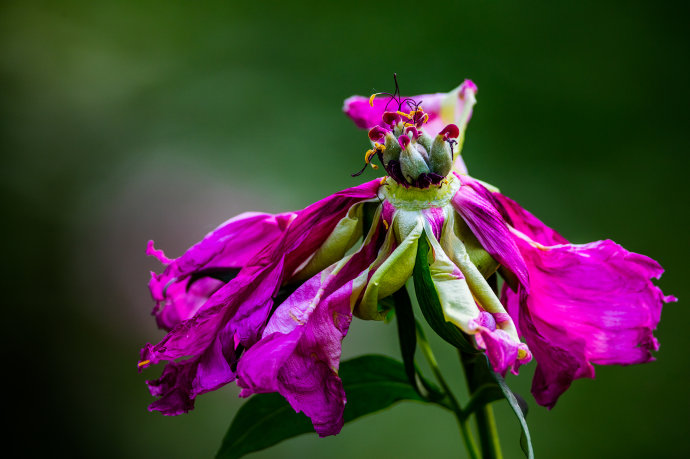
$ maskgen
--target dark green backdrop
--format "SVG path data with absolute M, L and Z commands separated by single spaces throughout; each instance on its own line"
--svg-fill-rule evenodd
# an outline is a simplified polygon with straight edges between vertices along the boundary
M 689 433 L 687 268 L 688 246 L 688 9 L 687 2 L 555 2 L 551 1 L 391 2 L 171 2 L 6 1 L 0 13 L 0 60 L 3 224 L 5 373 L 5 417 L 13 426 L 7 448 L 37 454 L 101 457 L 210 457 L 240 404 L 234 386 L 199 398 L 195 412 L 174 419 L 146 412 L 145 376 L 135 372 L 139 346 L 162 337 L 149 314 L 148 271 L 159 266 L 143 255 L 147 239 L 153 238 L 174 257 L 223 220 L 244 210 L 279 211 L 298 208 L 359 181 L 348 174 L 359 169 L 369 140 L 339 112 L 345 96 L 391 89 L 391 74 L 397 71 L 404 93 L 445 92 L 469 77 L 479 85 L 478 102 L 463 151 L 472 175 L 495 184 L 576 243 L 610 237 L 631 250 L 651 255 L 668 270 L 659 285 L 682 300 L 665 308 L 657 335 L 662 345 L 656 362 L 642 366 L 599 368 L 596 381 L 577 381 L 551 412 L 536 405 L 528 393 L 533 364 L 508 382 L 530 401 L 529 421 L 538 457 L 687 457 L 690 451 Z M 409 403 L 350 424 L 335 438 L 300 437 L 254 457 L 458 457 L 464 453 L 451 416 L 433 408 Z M 397 356 L 395 326 L 355 321 L 343 346 L 346 357 L 376 351 Z M 506 405 L 496 407 L 506 458 L 520 458 L 517 427 Z M 440 351 L 443 366 L 456 367 L 454 353 Z

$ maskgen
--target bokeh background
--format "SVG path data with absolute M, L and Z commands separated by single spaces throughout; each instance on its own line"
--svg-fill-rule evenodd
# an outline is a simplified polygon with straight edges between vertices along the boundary
M 479 85 L 478 101 L 463 154 L 473 175 L 494 184 L 576 243 L 608 237 L 660 261 L 668 271 L 658 284 L 682 301 L 666 306 L 657 334 L 662 346 L 655 363 L 630 367 L 598 367 L 597 380 L 578 380 L 551 412 L 536 405 L 528 392 L 534 364 L 508 382 L 530 402 L 529 422 L 537 457 L 689 457 L 688 277 L 688 114 L 688 2 L 604 2 L 583 0 L 575 3 L 486 1 L 458 2 L 172 2 L 6 1 L 0 8 L 0 63 L 4 288 L 5 419 L 12 425 L 6 447 L 25 456 L 65 454 L 72 457 L 208 457 L 214 454 L 240 402 L 233 386 L 199 398 L 194 412 L 173 419 L 150 413 L 144 379 L 155 377 L 160 368 L 137 374 L 138 348 L 163 337 L 150 316 L 151 303 L 146 286 L 150 270 L 161 268 L 143 253 L 149 238 L 175 257 L 225 219 L 244 210 L 277 211 L 300 208 L 333 192 L 360 182 L 349 174 L 359 169 L 369 140 L 340 111 L 344 97 L 392 89 L 392 73 L 397 71 L 404 94 L 447 91 L 469 77 Z M 460 457 L 464 454 L 452 416 L 436 408 L 407 403 L 347 425 L 339 436 L 321 440 L 311 434 L 288 441 L 253 457 Z M 343 346 L 346 357 L 372 352 L 398 356 L 395 326 L 357 320 Z M 517 424 L 506 405 L 496 407 L 506 458 L 520 458 Z M 458 385 L 461 378 L 454 353 L 436 341 L 441 363 Z

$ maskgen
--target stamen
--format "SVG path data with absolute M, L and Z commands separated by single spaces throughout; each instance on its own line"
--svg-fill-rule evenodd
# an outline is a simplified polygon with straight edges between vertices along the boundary
M 370 106 L 373 107 L 375 97 L 380 93 L 375 93 L 370 96 L 369 101 Z
M 411 119 L 411 115 L 408 113 L 403 112 L 401 111 L 397 111 L 396 113 L 406 118 Z
M 389 225 L 387 221 L 384 218 L 382 221 L 386 230 L 390 229 L 389 228 Z
M 137 366 L 140 368 L 141 367 L 150 363 L 150 360 L 145 360 L 140 362 L 139 362 Z
M 366 164 L 369 164 L 372 158 L 376 152 L 376 150 L 372 149 L 371 149 L 365 152 L 365 154 L 364 159 Z

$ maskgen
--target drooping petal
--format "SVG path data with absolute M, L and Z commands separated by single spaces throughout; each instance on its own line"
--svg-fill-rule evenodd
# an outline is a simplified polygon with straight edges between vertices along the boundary
M 343 426 L 343 413 L 346 397 L 341 381 L 337 374 L 341 351 L 341 342 L 347 332 L 352 315 L 352 310 L 368 280 L 381 240 L 383 228 L 377 213 L 376 223 L 367 239 L 358 252 L 317 274 L 301 286 L 275 311 L 263 333 L 263 338 L 247 352 L 238 366 L 238 384 L 244 388 L 240 396 L 248 396 L 254 393 L 277 392 L 284 396 L 295 410 L 304 412 L 312 421 L 319 436 L 336 435 Z
M 190 248 L 179 258 L 172 260 L 166 257 L 162 250 L 156 250 L 153 245 L 153 241 L 149 241 L 146 254 L 157 257 L 166 267 L 163 273 L 159 274 L 152 273 L 149 289 L 156 304 L 153 311 L 159 327 L 169 330 L 179 323 L 192 317 L 204 303 L 223 283 L 212 276 L 217 273 L 224 273 L 234 269 L 238 271 L 266 246 L 279 238 L 295 214 L 289 213 L 275 215 L 249 212 L 230 219 L 211 232 L 201 241 Z
M 520 317 L 519 326 L 538 363 L 531 391 L 538 403 L 551 407 L 576 378 L 594 378 L 593 364 L 619 364 L 624 365 L 647 362 L 653 359 L 651 352 L 659 347 L 653 333 L 659 321 L 662 304 L 676 299 L 665 295 L 651 282 L 651 278 L 658 278 L 663 271 L 659 264 L 645 256 L 630 252 L 612 241 L 606 240 L 581 245 L 565 244 L 545 246 L 531 239 L 526 234 L 514 229 L 512 233 L 528 266 L 530 277 L 530 293 L 515 292 L 505 287 L 503 293 L 512 315 L 519 310 Z M 543 228 L 534 228 L 540 221 L 532 219 L 528 227 L 539 237 L 554 237 Z
M 487 283 L 482 273 L 472 261 L 460 236 L 464 231 L 460 230 L 464 224 L 453 208 L 449 206 L 438 243 L 429 237 L 434 252 L 436 269 L 433 264 L 429 269 L 450 273 L 450 285 L 456 288 L 460 288 L 460 292 L 446 295 L 450 301 L 440 300 L 449 310 L 458 309 L 452 300 L 461 300 L 461 308 L 465 313 L 451 321 L 465 332 L 474 336 L 478 348 L 485 350 L 490 363 L 496 372 L 504 375 L 511 366 L 516 374 L 519 366 L 531 360 L 531 355 L 526 345 L 520 342 L 515 325 L 491 287 Z M 435 282 L 440 297 L 444 292 L 444 284 Z M 432 223 L 428 221 L 427 228 L 433 230 Z M 467 239 L 470 244 L 476 241 L 473 237 Z M 442 249 L 442 253 L 438 253 L 438 247 Z M 480 308 L 475 307 L 475 302 L 479 304 Z M 460 273 L 455 272 L 459 269 Z
M 246 349 L 256 342 L 260 337 L 280 287 L 293 276 L 300 266 L 304 266 L 329 237 L 342 219 L 346 218 L 352 207 L 366 200 L 375 200 L 380 181 L 376 180 L 336 193 L 296 213 L 281 236 L 259 252 L 246 264 L 235 278 L 215 291 L 193 317 L 176 325 L 158 345 L 147 344 L 142 350 L 140 368 L 166 360 L 170 361 L 189 356 L 194 363 L 185 364 L 185 371 L 175 370 L 182 362 L 174 363 L 167 375 L 165 384 L 151 383 L 161 389 L 156 392 L 166 400 L 176 401 L 177 405 L 164 407 L 171 414 L 186 409 L 195 396 L 210 387 L 226 383 L 234 379 L 233 372 L 225 371 L 220 379 L 216 371 L 204 371 L 200 365 L 207 361 L 214 363 L 221 353 L 231 367 L 236 357 L 234 350 L 241 343 Z M 216 352 L 218 340 L 234 343 L 229 349 L 224 344 Z M 342 233 L 343 238 L 352 239 L 352 234 Z M 329 262 L 328 255 L 320 258 L 323 263 Z M 354 225 L 354 230 L 361 229 L 361 225 Z M 218 364 L 207 367 L 218 368 Z M 194 380 L 188 375 L 194 374 Z
M 479 320 L 475 320 L 476 326 L 476 330 L 474 335 L 478 348 L 485 350 L 490 363 L 495 371 L 504 376 L 511 367 L 514 374 L 518 374 L 518 369 L 520 365 L 527 363 L 531 360 L 532 356 L 526 344 L 522 343 L 511 333 L 505 330 L 496 327 L 498 314 L 490 314 L 482 310 Z
M 448 123 L 455 123 L 463 132 L 472 115 L 472 108 L 476 102 L 475 96 L 477 89 L 476 85 L 470 80 L 465 80 L 460 86 L 447 93 L 428 94 L 410 97 L 416 102 L 422 102 L 421 106 L 429 116 L 429 120 L 424 126 L 425 131 L 433 137 L 441 131 Z M 345 100 L 343 110 L 359 128 L 370 129 L 382 122 L 382 116 L 386 110 L 393 111 L 398 109 L 397 102 L 385 96 L 378 97 L 373 100 L 373 108 L 369 102 L 369 97 L 353 96 Z M 407 109 L 406 104 L 402 109 Z
M 399 290 L 411 276 L 414 266 L 417 249 L 417 242 L 423 230 L 422 218 L 420 211 L 405 211 L 399 210 L 392 214 L 389 232 L 376 260 L 372 265 L 373 273 L 366 287 L 362 300 L 357 305 L 354 312 L 357 317 L 366 320 L 384 320 L 388 312 L 379 310 L 379 300 Z M 389 210 L 384 207 L 383 216 L 387 216 Z
M 477 331 L 476 320 L 480 315 L 480 311 L 473 297 L 465 278 L 460 270 L 447 255 L 432 233 L 431 226 L 427 223 L 423 237 L 427 237 L 430 247 L 430 252 L 429 260 L 433 260 L 429 266 L 430 274 L 446 320 L 452 323 L 467 334 L 473 334 Z
M 453 209 L 449 209 L 448 215 L 440 241 L 442 247 L 446 254 L 461 271 L 475 300 L 479 303 L 484 310 L 494 316 L 494 323 L 517 343 L 519 343 L 517 331 L 506 310 L 480 271 L 471 260 L 464 243 L 458 236 L 457 230 L 461 225 L 460 219 L 456 215 Z
M 452 200 L 453 207 L 467 224 L 483 247 L 496 260 L 516 276 L 520 284 L 528 288 L 528 272 L 524 261 L 514 241 L 507 223 L 499 211 L 492 195 L 482 184 L 468 176 L 455 173 L 456 177 L 461 181 L 462 185 Z
M 199 356 L 178 362 L 171 362 L 165 367 L 161 377 L 156 380 L 147 381 L 151 395 L 161 397 L 149 406 L 149 411 L 158 411 L 165 415 L 178 415 L 189 411 L 193 409 L 196 396 L 216 389 L 234 380 L 235 376 L 235 368 L 238 357 L 231 335 L 225 331 L 218 334 L 211 345 Z

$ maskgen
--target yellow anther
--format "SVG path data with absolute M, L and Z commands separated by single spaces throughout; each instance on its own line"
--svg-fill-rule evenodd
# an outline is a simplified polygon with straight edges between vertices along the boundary
M 369 101 L 370 106 L 374 107 L 373 106 L 374 100 L 378 93 L 375 93 L 370 96 Z
M 145 360 L 143 361 L 142 361 L 138 363 L 138 367 L 141 367 L 150 363 L 150 360 Z
M 369 149 L 365 154 L 365 158 L 364 156 L 365 162 L 367 164 L 369 164 L 372 158 L 376 152 L 377 151 L 373 149 Z
M 370 164 L 372 168 L 376 170 L 377 168 L 378 170 L 378 166 L 376 164 L 372 163 Z
M 386 184 L 387 176 L 384 176 L 380 181 L 380 185 L 383 185 L 385 182 Z
M 523 359 L 527 357 L 527 352 L 523 349 L 519 349 L 518 352 L 518 359 Z
M 407 113 L 400 111 L 395 112 L 401 116 L 408 118 L 408 119 L 412 117 L 411 116 L 409 113 Z
M 365 164 L 370 164 L 371 161 L 374 155 L 378 153 L 383 152 L 385 149 L 385 145 L 379 144 L 380 143 L 375 143 L 373 149 L 370 149 L 365 152 L 364 161 L 365 159 Z M 374 169 L 378 169 L 378 166 L 371 164 L 371 165 Z
M 383 220 L 382 221 L 386 230 L 390 229 L 389 228 L 389 225 L 387 221 L 385 219 Z

